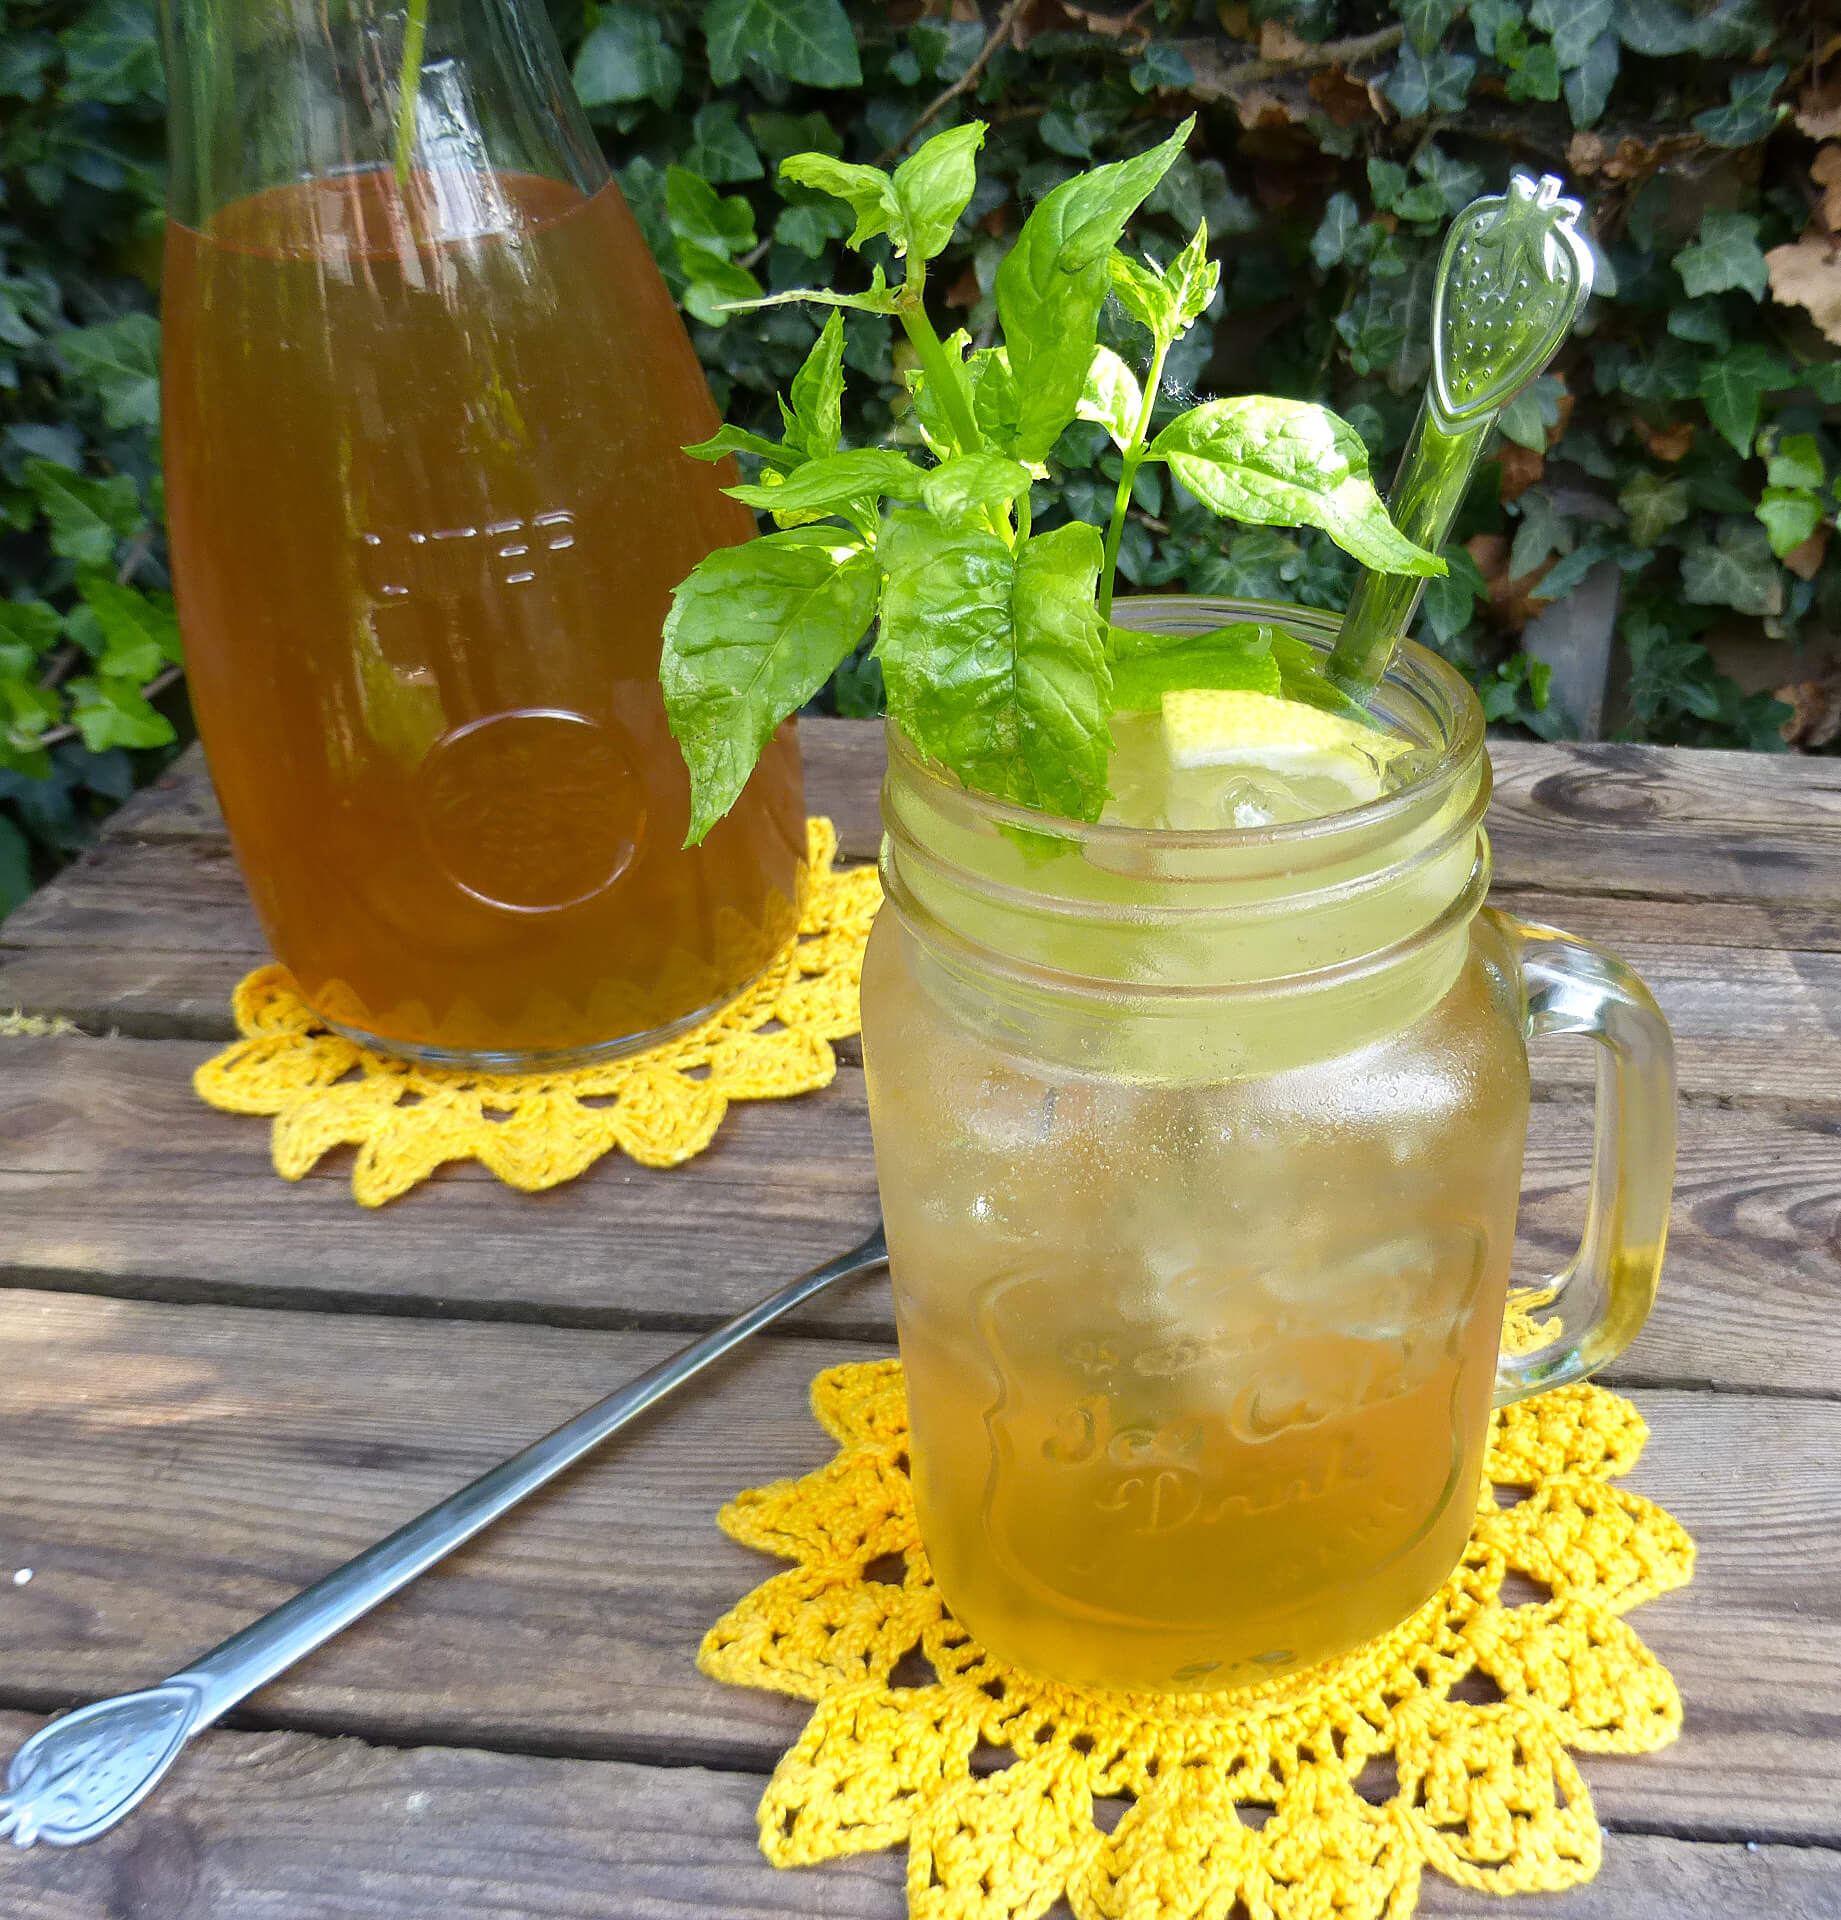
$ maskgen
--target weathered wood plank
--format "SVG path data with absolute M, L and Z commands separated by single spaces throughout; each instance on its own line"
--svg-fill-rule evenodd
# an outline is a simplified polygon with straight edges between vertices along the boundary
M 1825 759 L 1622 745 L 1593 746 L 1492 742 L 1497 785 L 1489 823 L 1499 878 L 1509 887 L 1759 902 L 1802 903 L 1831 911 L 1841 900 L 1841 772 Z
M 268 958 L 227 846 L 179 842 L 99 847 L 0 927 L 0 1006 L 69 1017 L 89 1032 L 122 1031 L 141 1038 L 234 1038 L 228 1003 L 236 981 Z M 1770 940 L 1769 909 L 1694 906 L 1508 893 L 1498 901 L 1525 918 L 1550 920 L 1611 945 L 1643 973 L 1674 1027 L 1683 1093 L 1723 1100 L 1841 1102 L 1841 1076 L 1830 1070 L 1841 1038 L 1841 951 L 1801 951 Z M 1701 936 L 1722 926 L 1729 912 L 1753 915 L 1761 945 L 1701 945 Z M 1589 1069 L 1544 1050 L 1536 1068 L 1551 1085 L 1589 1084 Z M 1799 915 L 1809 932 L 1821 932 L 1813 910 L 1777 909 Z
M 526 1327 L 432 1326 L 358 1316 L 191 1310 L 18 1293 L 0 1301 L 0 1424 L 10 1467 L 0 1538 L 0 1701 L 41 1710 L 166 1673 L 528 1437 L 662 1354 L 668 1339 Z M 251 1702 L 259 1723 L 411 1744 L 430 1741 L 763 1768 L 804 1721 L 798 1702 L 703 1681 L 692 1665 L 699 1635 L 772 1566 L 718 1534 L 712 1513 L 736 1488 L 817 1466 L 830 1452 L 803 1405 L 815 1369 L 862 1350 L 782 1339 L 755 1346 Z M 1633 1615 L 1639 1634 L 1676 1673 L 1688 1703 L 1689 1733 L 1673 1750 L 1639 1760 L 1584 1763 L 1606 1817 L 1649 1832 L 1841 1841 L 1841 1402 L 1638 1391 L 1653 1439 L 1630 1484 L 1676 1513 L 1702 1543 L 1698 1580 Z
M 900 1849 L 778 1873 L 760 1857 L 753 1835 L 758 1776 L 442 1749 L 398 1751 L 300 1734 L 207 1734 L 148 1806 L 103 1840 L 65 1855 L 44 1848 L 0 1859 L 0 1897 L 11 1920 L 493 1920 L 678 1920 L 695 1912 L 747 1920 L 903 1920 L 905 1855 Z M 1587 1890 L 1516 1898 L 1515 1920 L 1788 1920 L 1831 1920 L 1841 1909 L 1841 1855 L 1825 1848 L 1714 1844 L 1612 1832 L 1600 1874 Z M 1502 1916 L 1502 1903 L 1426 1876 L 1419 1911 L 1429 1918 Z M 0 1715 L 0 1745 L 9 1746 L 38 1723 L 25 1715 Z
M 844 1066 L 830 1090 L 789 1103 L 736 1106 L 710 1150 L 687 1167 L 661 1173 L 611 1155 L 574 1183 L 541 1196 L 514 1196 L 477 1164 L 456 1164 L 387 1209 L 366 1213 L 349 1198 L 350 1153 L 334 1153 L 304 1182 L 284 1184 L 271 1171 L 268 1121 L 212 1112 L 191 1095 L 189 1072 L 208 1050 L 195 1044 L 67 1039 L 0 1040 L 8 1097 L 0 1109 L 0 1281 L 109 1293 L 292 1306 L 353 1304 L 387 1312 L 552 1319 L 603 1326 L 710 1324 L 847 1244 L 874 1221 L 877 1202 L 861 1072 Z M 1636 1378 L 1812 1392 L 1836 1391 L 1834 1331 L 1841 1308 L 1841 1113 L 1685 1110 L 1675 1217 L 1661 1301 L 1624 1368 Z M 1522 1223 L 1530 1273 L 1559 1266 L 1577 1243 L 1589 1157 L 1590 1110 L 1579 1103 L 1537 1102 L 1532 1115 Z M 807 1309 L 816 1327 L 886 1337 L 891 1329 L 886 1291 L 868 1287 Z

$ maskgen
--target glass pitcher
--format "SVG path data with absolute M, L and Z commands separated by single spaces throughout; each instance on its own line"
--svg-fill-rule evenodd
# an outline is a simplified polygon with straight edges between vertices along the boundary
M 1403 784 L 1375 802 L 1297 824 L 1198 833 L 1056 823 L 962 789 L 891 731 L 883 868 L 888 900 L 865 957 L 861 1036 L 911 1419 L 913 1480 L 924 1543 L 947 1603 L 989 1651 L 1020 1666 L 1086 1686 L 1179 1690 L 1242 1687 L 1318 1662 L 1384 1632 L 1429 1599 L 1458 1563 L 1476 1513 L 1490 1406 L 1588 1374 L 1624 1349 L 1649 1312 L 1662 1254 L 1676 1139 L 1671 1038 L 1641 981 L 1597 947 L 1486 908 L 1489 774 L 1478 702 L 1459 674 L 1407 644 L 1376 698 L 1375 711 L 1416 746 Z M 1539 1344 L 1499 1359 L 1529 1107 L 1528 1040 L 1558 1031 L 1589 1033 L 1601 1044 L 1595 1165 L 1584 1245 L 1564 1273 L 1516 1297 L 1535 1310 Z M 1198 633 L 1242 619 L 1275 624 L 1327 651 L 1335 621 L 1293 608 L 1239 601 L 1138 599 L 1119 615 L 1134 630 Z
M 797 744 L 788 725 L 732 813 L 697 851 L 683 850 L 689 789 L 656 683 L 669 590 L 712 548 L 751 537 L 754 516 L 720 491 L 736 477 L 679 451 L 715 432 L 719 418 L 664 283 L 582 119 L 540 0 L 432 0 L 422 31 L 399 4 L 166 0 L 172 179 L 165 261 L 165 470 L 175 578 L 194 705 L 229 828 L 267 938 L 318 1013 L 353 1036 L 438 1063 L 518 1069 L 639 1045 L 722 1003 L 791 936 L 804 825 Z

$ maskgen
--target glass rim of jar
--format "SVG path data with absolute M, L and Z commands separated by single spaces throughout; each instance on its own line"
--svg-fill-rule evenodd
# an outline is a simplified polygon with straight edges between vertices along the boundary
M 1153 1000 L 1172 1006 L 1315 992 L 1386 972 L 1471 921 L 1487 894 L 1491 863 L 1481 828 L 1491 789 L 1481 707 L 1467 681 L 1440 658 L 1409 641 L 1391 666 L 1377 708 L 1432 753 L 1428 764 L 1393 794 L 1304 821 L 1249 828 L 1153 829 L 1062 819 L 975 791 L 923 757 L 894 721 L 888 725 L 890 764 L 884 799 L 883 887 L 896 916 L 924 943 L 985 975 L 1060 999 Z M 1222 931 L 1324 906 L 1341 910 L 1435 870 L 1468 841 L 1475 851 L 1425 916 L 1394 927 L 1372 948 L 1306 957 L 1289 971 L 1207 980 L 1151 979 L 1075 969 L 1035 953 L 993 944 L 975 918 L 952 914 L 908 884 L 907 861 L 964 889 L 965 895 L 1040 924 L 1078 922 L 1142 933 L 1192 922 Z M 905 788 L 923 809 L 982 836 L 1014 829 L 1051 833 L 1090 857 L 1080 862 L 1126 871 L 1133 855 L 1155 862 L 1154 898 L 1112 899 L 1058 889 L 1046 868 L 1041 888 L 983 873 L 931 842 L 895 796 Z M 1179 620 L 1197 633 L 1244 618 L 1279 625 L 1327 652 L 1338 626 L 1334 614 L 1277 603 L 1209 596 L 1143 596 L 1118 602 L 1115 617 L 1170 629 Z M 1241 901 L 1234 896 L 1250 881 L 1255 893 Z
M 1417 642 L 1401 638 L 1376 696 L 1383 713 L 1387 693 L 1407 694 L 1438 727 L 1437 758 L 1399 788 L 1372 801 L 1294 822 L 1210 829 L 1136 827 L 1114 822 L 1088 822 L 1021 805 L 964 786 L 957 778 L 924 757 L 892 717 L 886 727 L 891 761 L 900 760 L 903 777 L 926 783 L 935 802 L 966 810 L 987 823 L 1054 834 L 1096 847 L 1113 846 L 1197 854 L 1269 846 L 1303 856 L 1343 837 L 1365 836 L 1440 803 L 1483 750 L 1486 721 L 1474 690 L 1457 669 Z M 1208 595 L 1141 595 L 1115 600 L 1113 625 L 1125 625 L 1131 613 L 1145 623 L 1172 612 L 1191 619 L 1206 609 L 1206 621 L 1193 629 L 1198 633 L 1242 621 L 1283 626 L 1327 655 L 1338 631 L 1341 617 L 1324 610 L 1276 602 Z

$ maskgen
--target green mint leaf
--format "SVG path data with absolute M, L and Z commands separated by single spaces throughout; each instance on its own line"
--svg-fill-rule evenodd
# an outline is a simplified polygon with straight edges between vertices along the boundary
M 1032 485 L 1028 468 L 1003 456 L 986 452 L 956 454 L 923 477 L 920 496 L 927 509 L 946 527 L 954 530 L 988 524 Z
M 843 161 L 825 153 L 815 151 L 792 155 L 780 164 L 780 178 L 827 194 L 848 204 L 856 216 L 856 225 L 845 244 L 858 250 L 871 238 L 888 233 L 898 253 L 906 251 L 909 242 L 904 213 L 889 175 L 877 168 Z
M 857 88 L 863 81 L 854 32 L 840 0 L 708 0 L 701 16 L 711 77 L 719 87 L 733 86 L 749 63 L 794 81 L 821 88 Z
M 1114 656 L 1112 668 L 1112 705 L 1115 712 L 1157 709 L 1165 691 L 1193 688 L 1252 691 L 1278 696 L 1282 689 L 1280 669 L 1272 653 L 1274 629 L 1245 621 L 1193 636 L 1148 636 L 1113 627 L 1109 637 Z M 1148 639 L 1149 647 L 1133 644 Z
M 841 436 L 841 410 L 844 387 L 842 360 L 845 342 L 841 313 L 833 311 L 792 383 L 790 395 L 795 426 L 786 434 L 787 441 L 812 460 L 837 453 Z
M 1012 450 L 1024 461 L 1041 461 L 1075 415 L 1097 340 L 1098 317 L 1112 281 L 1110 256 L 1129 218 L 1178 158 L 1194 124 L 1191 117 L 1162 144 L 1134 158 L 1092 170 L 1055 187 L 1031 213 L 996 276 L 996 302 L 1019 399 L 1018 431 Z
M 970 121 L 933 137 L 895 170 L 891 187 L 903 214 L 908 250 L 922 263 L 933 258 L 945 248 L 972 195 L 976 180 L 976 156 L 987 131 L 984 122 Z
M 41 457 L 26 460 L 22 475 L 49 521 L 53 552 L 83 567 L 106 567 L 112 562 L 118 542 L 136 532 L 143 520 L 135 481 L 123 474 L 100 479 L 80 475 Z
M 1108 263 L 1111 288 L 1129 314 L 1161 342 L 1173 341 L 1176 334 L 1176 305 L 1170 289 L 1159 273 L 1116 250 Z
M 1780 559 L 1809 539 L 1823 520 L 1826 511 L 1820 494 L 1806 488 L 1767 485 L 1755 510 L 1756 517 L 1766 530 L 1771 550 Z
M 1129 366 L 1111 348 L 1096 347 L 1078 407 L 1078 417 L 1103 426 L 1121 452 L 1134 442 L 1143 409 L 1143 393 L 1138 379 Z
M 1737 288 L 1746 291 L 1759 301 L 1766 299 L 1769 283 L 1768 269 L 1757 238 L 1761 224 L 1759 216 L 1712 209 L 1703 214 L 1698 241 L 1675 254 L 1672 261 L 1690 298 Z
M 814 529 L 771 535 L 711 553 L 676 590 L 664 630 L 660 679 L 670 725 L 691 773 L 692 803 L 687 845 L 699 842 L 735 802 L 775 728 L 813 696 L 860 641 L 875 614 L 881 572 L 869 551 Z
M 1395 530 L 1368 476 L 1368 451 L 1356 430 L 1325 409 L 1301 401 L 1249 396 L 1205 403 L 1169 424 L 1150 446 L 1150 457 L 1164 460 L 1181 483 L 1218 514 L 1260 525 L 1316 525 L 1361 563 L 1377 571 L 1431 576 L 1444 573 L 1444 563 Z
M 138 685 L 153 678 L 164 665 L 181 662 L 178 624 L 165 595 L 158 600 L 130 586 L 119 584 L 109 574 L 84 572 L 77 577 L 80 595 L 95 617 L 104 644 L 99 663 L 104 674 L 132 679 Z
M 902 454 L 888 449 L 862 448 L 810 460 L 791 470 L 778 485 L 734 485 L 723 490 L 751 507 L 779 512 L 837 513 L 882 496 L 911 501 L 920 498 L 923 469 Z
M 1327 711 L 1366 727 L 1380 730 L 1380 721 L 1363 706 L 1326 679 L 1321 668 L 1325 656 L 1284 630 L 1273 630 L 1272 655 L 1279 668 L 1283 697 Z
M 1774 350 L 1757 342 L 1747 342 L 1720 356 L 1702 361 L 1699 372 L 1699 394 L 1714 426 L 1742 457 L 1750 454 L 1757 429 L 1761 396 L 1794 385 L 1795 377 L 1787 362 Z
M 799 450 L 732 425 L 725 423 L 716 434 L 706 441 L 685 446 L 682 451 L 694 459 L 714 463 L 737 453 L 745 452 L 761 458 L 772 466 L 784 470 L 800 464 L 804 457 Z
M 67 330 L 55 337 L 56 352 L 72 374 L 100 398 L 106 423 L 113 429 L 157 426 L 159 419 L 159 324 L 151 315 L 133 313 L 110 322 Z
M 1106 720 L 1109 677 L 1095 595 L 1104 546 L 1097 529 L 1076 522 L 1030 541 L 1015 555 L 999 536 L 974 529 L 948 530 L 924 514 L 893 515 L 883 531 L 878 553 L 888 576 L 878 646 L 891 712 L 922 753 L 952 769 L 967 785 L 1017 803 L 1081 819 L 1097 818 L 1105 798 L 1110 735 Z

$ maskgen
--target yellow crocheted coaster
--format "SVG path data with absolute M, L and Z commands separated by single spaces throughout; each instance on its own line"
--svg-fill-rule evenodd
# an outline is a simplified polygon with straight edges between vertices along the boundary
M 226 1111 L 274 1116 L 272 1151 L 277 1173 L 297 1181 L 334 1147 L 356 1145 L 353 1194 L 365 1206 L 379 1206 L 420 1183 L 445 1161 L 474 1158 L 516 1189 L 535 1192 L 571 1180 L 616 1146 L 648 1167 L 678 1166 L 707 1147 L 732 1101 L 782 1098 L 825 1087 L 836 1073 L 831 1042 L 858 1031 L 861 957 L 882 892 L 873 866 L 834 872 L 837 839 L 830 820 L 808 821 L 808 859 L 798 937 L 758 981 L 717 1014 L 660 1046 L 610 1062 L 545 1074 L 491 1075 L 419 1066 L 372 1051 L 328 1030 L 301 998 L 286 968 L 269 965 L 243 979 L 232 1000 L 241 1040 L 197 1069 L 193 1085 L 204 1102 Z
M 1636 1462 L 1647 1428 L 1630 1403 L 1591 1384 L 1560 1389 L 1496 1415 L 1472 1542 L 1452 1579 L 1417 1615 L 1377 1642 L 1307 1673 L 1241 1692 L 1183 1696 L 1088 1693 L 1036 1679 L 987 1656 L 944 1609 L 918 1536 L 906 1470 L 907 1417 L 898 1361 L 834 1367 L 813 1383 L 813 1413 L 841 1450 L 820 1472 L 739 1495 L 719 1518 L 735 1540 L 799 1563 L 757 1588 L 707 1634 L 698 1663 L 712 1677 L 815 1701 L 805 1733 L 780 1762 L 758 1809 L 762 1851 L 779 1867 L 908 1844 L 908 1910 L 915 1920 L 1034 1920 L 1064 1894 L 1078 1920 L 1226 1920 L 1238 1900 L 1253 1920 L 1399 1920 L 1415 1911 L 1423 1868 L 1487 1893 L 1556 1890 L 1590 1880 L 1600 1864 L 1601 1835 L 1586 1785 L 1568 1751 L 1641 1753 L 1667 1745 L 1681 1726 L 1676 1684 L 1619 1616 L 1692 1577 L 1694 1544 L 1667 1512 L 1608 1482 Z M 918 1645 L 934 1677 L 924 1685 L 896 1681 L 896 1665 Z M 1548 1588 L 1551 1597 L 1517 1602 L 1503 1592 L 1511 1572 Z M 1096 1799 L 1131 1803 L 1109 1834 L 1094 1818 Z M 899 1554 L 906 1576 L 888 1585 L 870 1570 Z

